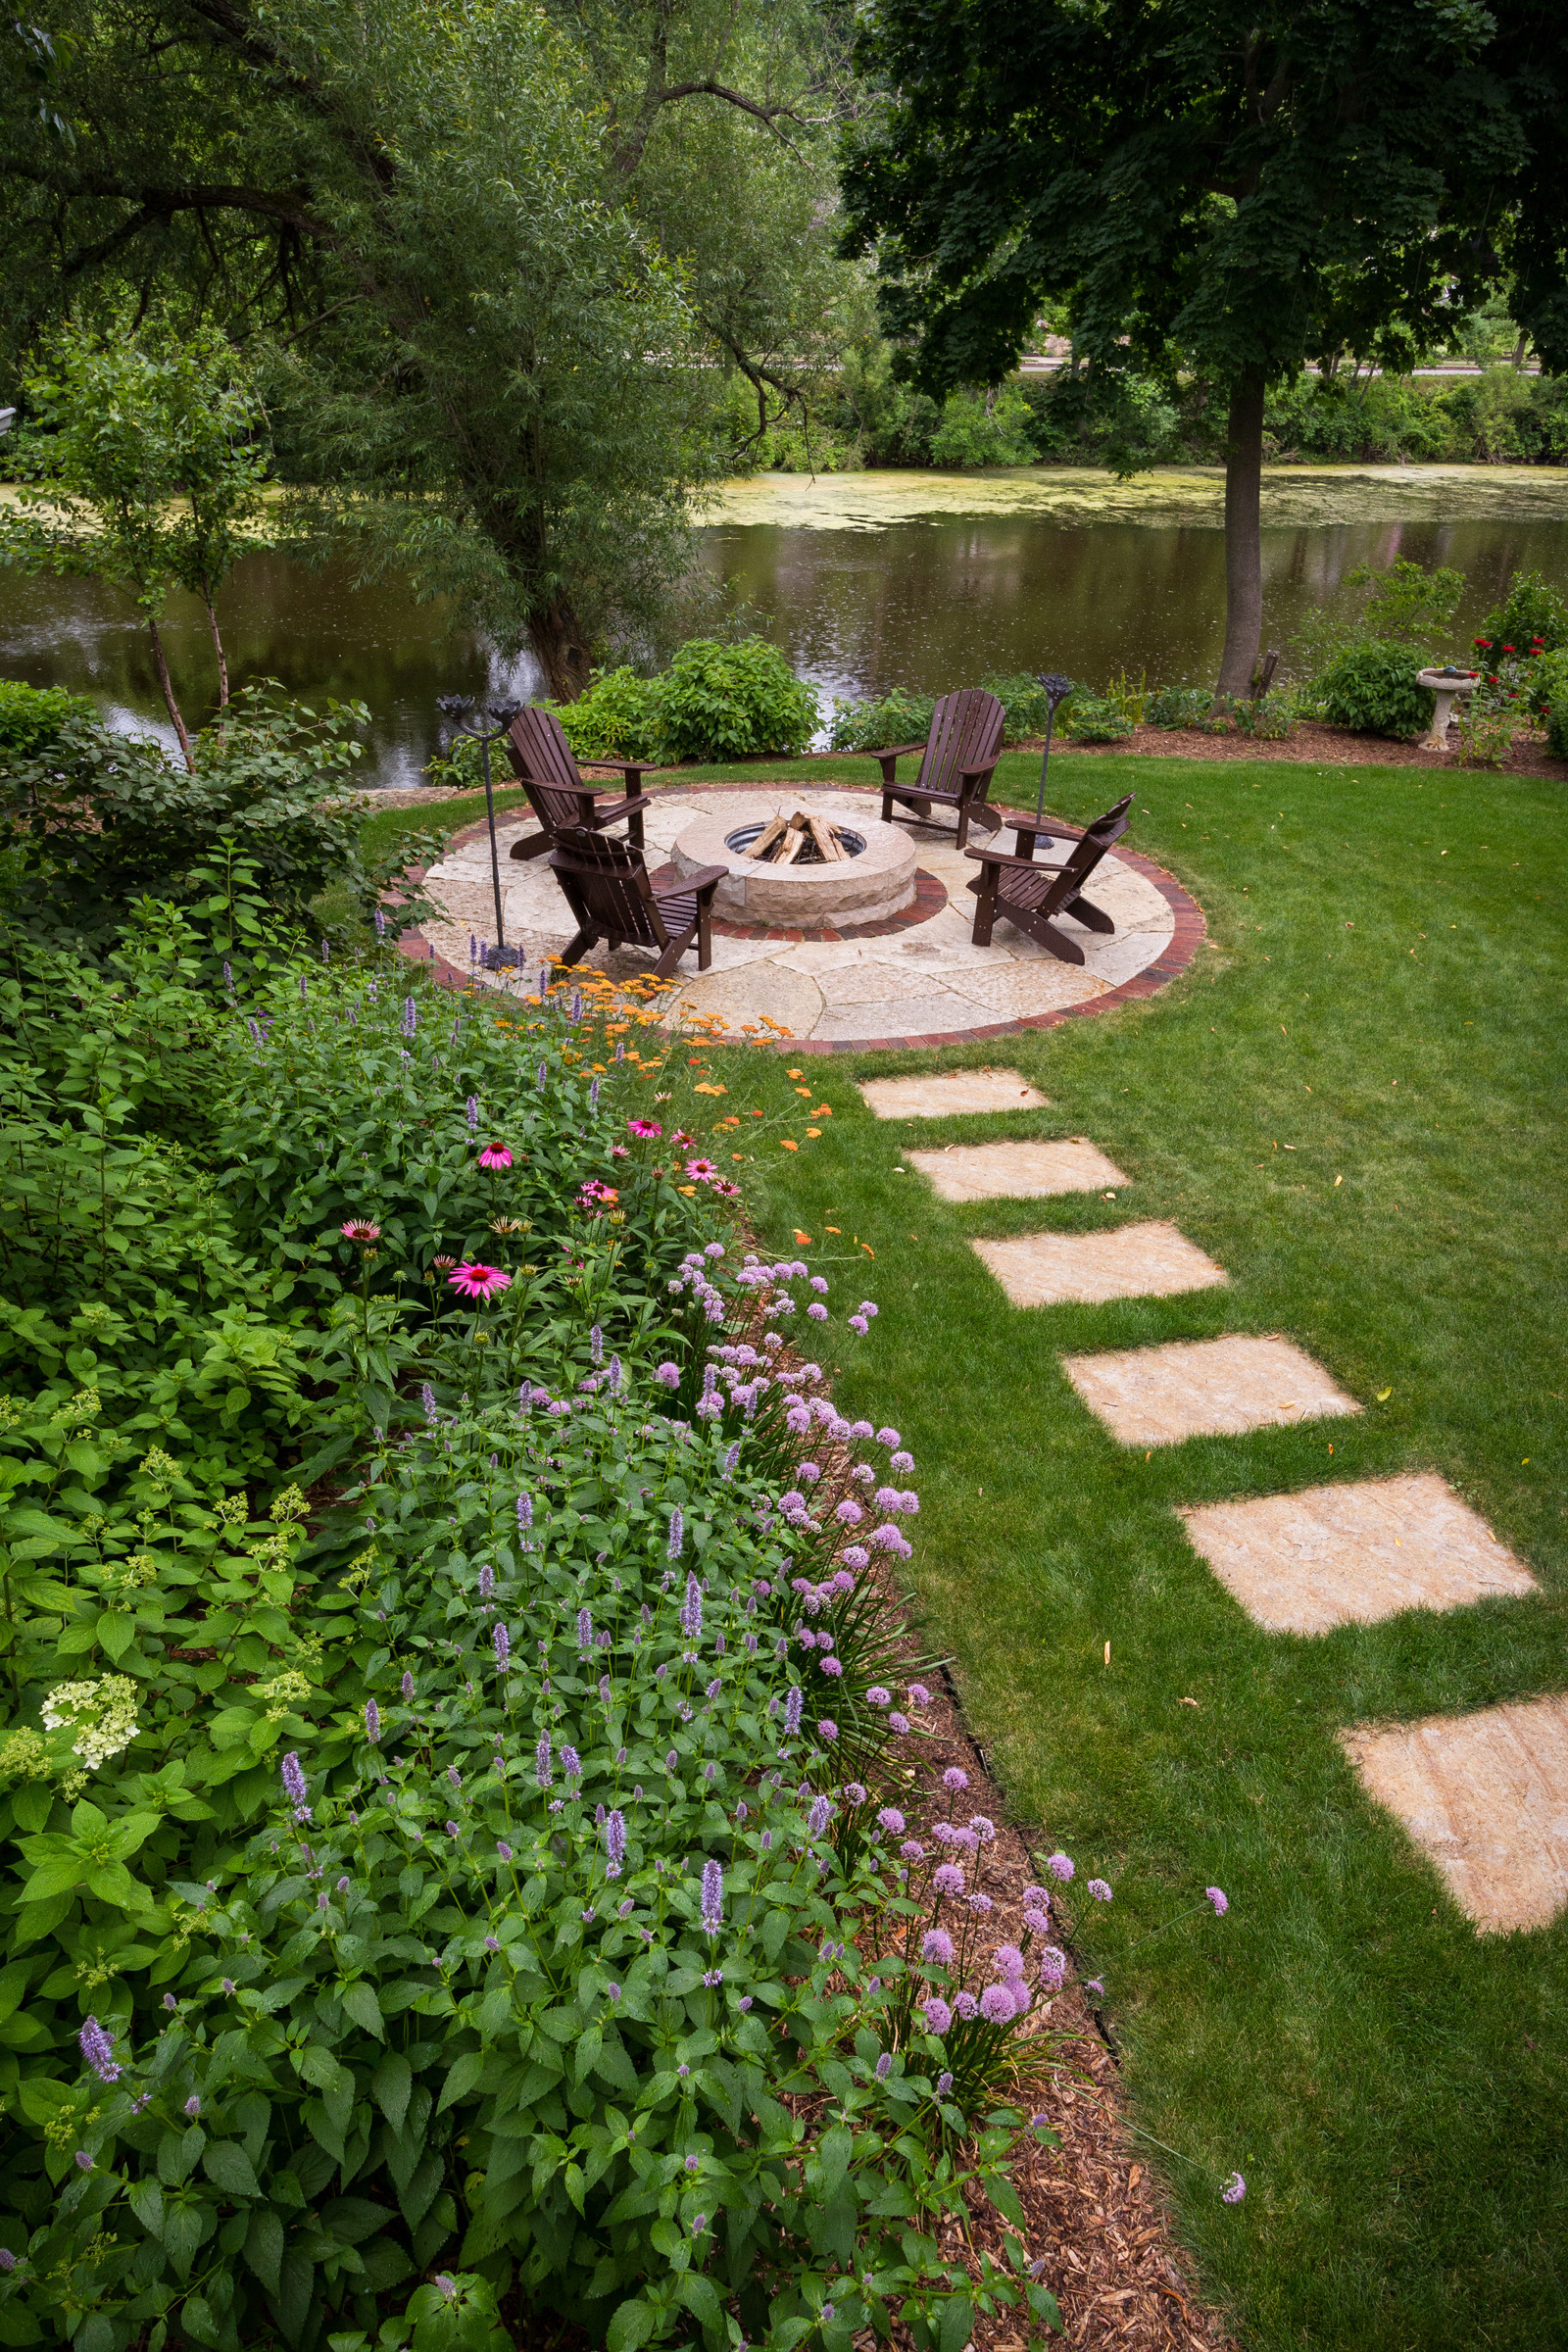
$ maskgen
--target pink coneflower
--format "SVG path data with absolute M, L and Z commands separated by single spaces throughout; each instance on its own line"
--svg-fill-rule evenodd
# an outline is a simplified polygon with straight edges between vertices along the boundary
M 369 1244 L 380 1238 L 381 1228 L 374 1222 L 363 1219 L 350 1219 L 340 1226 L 340 1233 L 352 1242 L 360 1244 Z
M 439 1271 L 447 1271 L 457 1265 L 459 1261 L 450 1255 L 438 1255 L 433 1261 L 434 1268 Z
M 499 1170 L 509 1168 L 513 1163 L 513 1156 L 509 1149 L 502 1143 L 492 1142 L 487 1144 L 478 1155 L 478 1166 L 488 1170 Z
M 708 1183 L 717 1176 L 719 1172 L 715 1164 L 706 1158 L 698 1157 L 685 1163 L 685 1174 L 689 1177 Z
M 638 1140 L 651 1140 L 661 1138 L 662 1131 L 660 1122 L 634 1117 L 627 1120 L 626 1124 L 628 1133 Z
M 512 1276 L 502 1269 L 470 1260 L 459 1265 L 448 1278 L 449 1284 L 466 1298 L 486 1301 L 511 1288 Z

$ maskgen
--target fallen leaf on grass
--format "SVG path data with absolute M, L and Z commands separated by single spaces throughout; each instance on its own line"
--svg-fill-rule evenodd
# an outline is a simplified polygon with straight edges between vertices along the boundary
M 798 1143 L 790 1139 L 780 1139 L 780 1148 L 793 1152 L 799 1149 Z
M 1376 1401 L 1386 1401 L 1392 1395 L 1392 1388 L 1386 1388 L 1382 1391 L 1377 1393 Z

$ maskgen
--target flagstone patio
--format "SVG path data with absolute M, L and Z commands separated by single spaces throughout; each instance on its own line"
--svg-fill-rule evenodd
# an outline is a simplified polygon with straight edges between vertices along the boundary
M 883 920 L 835 928 L 715 922 L 711 969 L 699 975 L 694 953 L 685 959 L 670 999 L 737 1028 L 765 1015 L 818 1050 L 913 1043 L 944 1044 L 1040 1025 L 1159 987 L 1189 960 L 1204 928 L 1200 910 L 1168 874 L 1124 848 L 1101 863 L 1088 894 L 1117 924 L 1110 938 L 1081 931 L 1084 965 L 1064 964 L 1004 922 L 990 948 L 971 946 L 972 901 L 965 886 L 979 868 L 954 846 L 953 833 L 910 823 L 904 828 L 917 851 L 914 904 Z M 677 838 L 702 818 L 722 817 L 730 829 L 793 809 L 860 828 L 878 813 L 878 796 L 850 788 L 759 784 L 660 789 L 645 818 L 649 863 L 655 871 L 669 858 Z M 478 826 L 460 836 L 426 880 L 446 918 L 425 927 L 427 945 L 461 972 L 470 969 L 469 942 L 493 939 L 495 922 L 487 833 Z M 525 949 L 530 968 L 565 948 L 574 927 L 547 861 L 511 862 L 510 845 L 537 831 L 533 818 L 511 815 L 498 826 L 506 940 Z M 586 960 L 619 978 L 650 970 L 648 954 L 598 949 Z

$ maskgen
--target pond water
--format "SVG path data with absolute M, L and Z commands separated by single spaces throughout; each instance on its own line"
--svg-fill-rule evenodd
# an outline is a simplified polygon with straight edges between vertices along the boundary
M 879 472 L 826 477 L 763 476 L 728 486 L 705 513 L 699 560 L 739 598 L 825 698 L 879 692 L 896 684 L 935 692 L 994 672 L 1054 668 L 1097 682 L 1122 667 L 1165 681 L 1211 679 L 1223 637 L 1222 477 L 1205 469 L 1159 473 L 1123 485 L 1097 471 L 1030 468 L 967 474 Z M 1281 645 L 1315 614 L 1345 601 L 1344 576 L 1359 563 L 1402 557 L 1463 569 L 1470 585 L 1458 624 L 1462 644 L 1516 565 L 1539 569 L 1568 588 L 1568 469 L 1413 467 L 1271 468 L 1264 486 L 1265 642 Z M 267 553 L 240 565 L 223 595 L 224 637 L 234 681 L 270 674 L 305 701 L 362 700 L 372 712 L 365 781 L 382 785 L 414 783 L 437 744 L 436 696 L 453 691 L 522 695 L 539 683 L 530 660 L 504 664 L 474 636 L 451 629 L 441 606 L 418 607 L 395 582 L 361 589 L 343 569 L 310 572 Z M 115 724 L 169 734 L 144 631 L 124 600 L 86 581 L 27 580 L 0 569 L 0 675 L 88 693 Z M 201 610 L 189 601 L 172 609 L 165 635 L 186 715 L 207 716 L 213 692 L 211 645 Z

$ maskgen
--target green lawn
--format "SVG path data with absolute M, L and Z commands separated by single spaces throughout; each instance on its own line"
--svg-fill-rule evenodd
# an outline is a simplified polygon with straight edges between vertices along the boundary
M 1101 1976 L 1139 2123 L 1200 2165 L 1163 2164 L 1183 2235 L 1248 2347 L 1541 2347 L 1568 2342 L 1567 1918 L 1535 1935 L 1479 1938 L 1395 1823 L 1365 1801 L 1334 1740 L 1341 1725 L 1470 1708 L 1568 1688 L 1563 1329 L 1564 882 L 1568 807 L 1558 785 L 1479 774 L 1081 757 L 1053 761 L 1052 807 L 1081 821 L 1136 786 L 1131 843 L 1166 862 L 1204 906 L 1213 946 L 1154 1000 L 978 1049 L 803 1064 L 835 1115 L 796 1155 L 762 1144 L 744 1177 L 750 1210 L 773 1246 L 832 1223 L 875 1248 L 864 1288 L 883 1307 L 864 1352 L 837 1385 L 845 1408 L 897 1422 L 916 1457 L 923 1501 L 911 1577 L 932 1647 L 951 1657 L 973 1729 L 990 1748 L 1019 1819 L 1116 1884 L 1112 1907 L 1079 1906 L 1080 1952 Z M 1543 1594 L 1301 1640 L 1259 1633 L 1186 1544 L 1172 1505 L 1409 1469 L 1441 1471 L 1538 1573 Z M 1087 1412 L 1058 1369 L 1061 1352 L 1234 1331 L 1287 1333 L 1367 1404 L 1362 1416 L 1127 1455 Z M 1051 1099 L 1039 1112 L 942 1122 L 940 1140 L 1090 1134 L 1133 1179 L 1121 1198 L 941 1206 L 898 1155 L 934 1130 L 872 1121 L 851 1083 L 856 1075 L 990 1061 L 1015 1065 Z M 1108 1228 L 1135 1216 L 1169 1217 L 1230 1271 L 1229 1289 L 1089 1308 L 1011 1311 L 967 1246 L 971 1234 Z M 781 1062 L 729 1056 L 730 1107 L 794 1101 Z M 1130 1949 L 1210 1883 L 1228 1890 L 1233 1908 Z M 1008 758 L 996 797 L 1033 800 L 1034 760 Z M 1250 2187 L 1239 2208 L 1218 2202 L 1218 2180 L 1239 2166 Z

